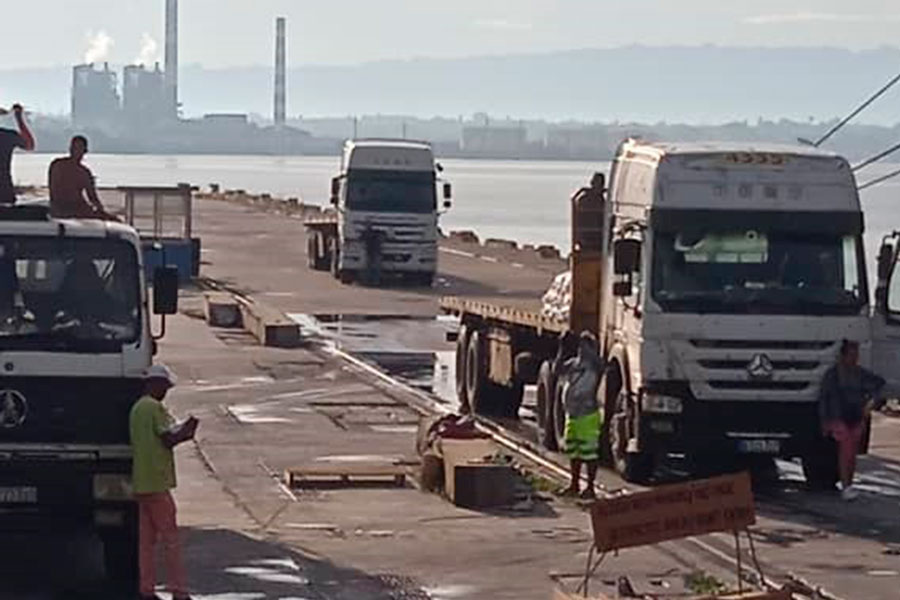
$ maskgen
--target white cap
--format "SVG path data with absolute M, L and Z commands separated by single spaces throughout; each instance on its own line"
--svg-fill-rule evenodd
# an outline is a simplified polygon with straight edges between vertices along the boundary
M 174 373 L 166 366 L 162 364 L 158 364 L 148 367 L 144 372 L 144 380 L 158 379 L 162 379 L 168 382 L 170 386 L 175 386 L 177 379 Z

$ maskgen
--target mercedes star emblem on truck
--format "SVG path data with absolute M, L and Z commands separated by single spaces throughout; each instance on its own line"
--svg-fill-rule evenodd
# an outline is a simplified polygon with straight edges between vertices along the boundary
M 774 375 L 774 366 L 768 356 L 764 354 L 756 354 L 751 360 L 747 366 L 747 371 L 751 378 L 757 380 L 764 380 L 771 379 Z
M 19 392 L 15 390 L 7 389 L 0 392 L 0 426 L 6 429 L 11 429 L 21 426 L 25 421 L 27 414 L 27 402 L 24 396 Z

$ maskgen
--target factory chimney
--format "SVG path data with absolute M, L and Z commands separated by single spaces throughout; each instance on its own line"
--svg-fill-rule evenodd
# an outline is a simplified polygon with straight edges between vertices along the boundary
M 284 17 L 279 17 L 276 21 L 276 41 L 275 64 L 274 101 L 274 121 L 276 126 L 280 127 L 285 124 L 286 116 L 286 41 L 285 37 L 286 31 L 286 21 Z
M 177 118 L 178 114 L 178 0 L 166 0 L 165 29 L 165 73 L 166 99 L 168 106 L 168 110 L 172 118 Z

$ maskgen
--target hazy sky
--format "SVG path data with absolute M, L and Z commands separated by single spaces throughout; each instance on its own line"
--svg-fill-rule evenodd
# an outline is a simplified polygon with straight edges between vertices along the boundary
M 180 14 L 182 63 L 201 63 L 210 67 L 271 63 L 273 50 L 274 17 L 281 15 L 288 17 L 289 55 L 291 63 L 352 63 L 391 58 L 462 56 L 640 44 L 657 45 L 679 44 L 764 45 L 823 45 L 862 48 L 897 44 L 900 4 L 895 0 L 760 0 L 745 2 L 716 0 L 181 0 Z M 0 39 L 0 68 L 69 64 L 82 61 L 92 46 L 92 58 L 119 63 L 133 62 L 142 54 L 145 61 L 161 56 L 164 0 L 2 0 L 4 31 Z

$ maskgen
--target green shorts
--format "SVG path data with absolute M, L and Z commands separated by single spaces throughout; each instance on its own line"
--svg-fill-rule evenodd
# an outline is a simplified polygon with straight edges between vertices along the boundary
M 595 461 L 599 459 L 599 446 L 602 421 L 599 411 L 585 416 L 572 419 L 567 419 L 565 433 L 565 453 L 571 459 L 586 461 Z

